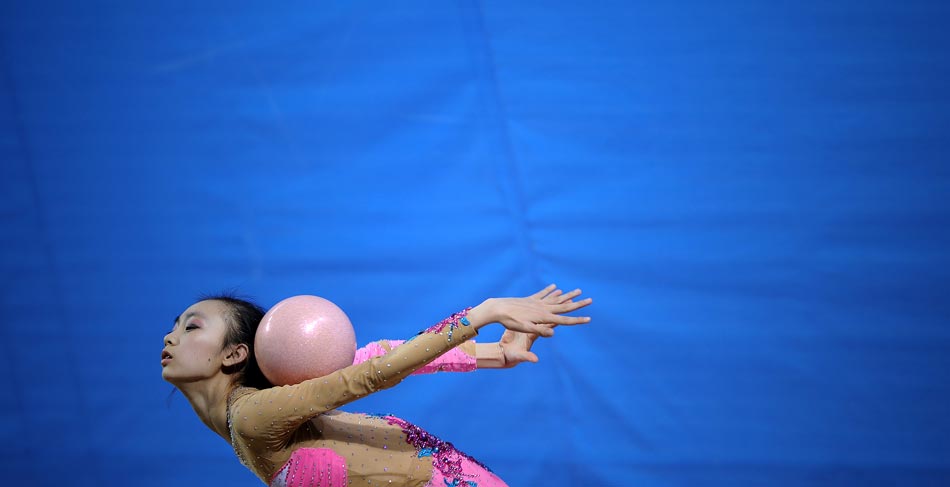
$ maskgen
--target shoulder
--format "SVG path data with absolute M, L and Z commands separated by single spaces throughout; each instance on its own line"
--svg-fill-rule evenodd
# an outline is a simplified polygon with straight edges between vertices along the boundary
M 260 412 L 263 408 L 261 404 L 266 402 L 266 394 L 264 393 L 267 389 L 262 390 L 250 387 L 242 387 L 236 388 L 229 394 L 227 412 L 229 426 L 234 432 L 244 434 L 250 434 L 254 429 L 255 423 L 254 419 Z
M 244 386 L 237 386 L 228 395 L 227 402 L 229 410 L 244 403 L 253 396 L 257 395 L 262 391 L 256 388 Z

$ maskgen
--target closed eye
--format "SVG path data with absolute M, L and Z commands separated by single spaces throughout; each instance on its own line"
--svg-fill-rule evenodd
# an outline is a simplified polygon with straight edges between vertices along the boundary
M 199 328 L 198 326 L 194 325 L 187 325 L 185 329 L 186 331 Z

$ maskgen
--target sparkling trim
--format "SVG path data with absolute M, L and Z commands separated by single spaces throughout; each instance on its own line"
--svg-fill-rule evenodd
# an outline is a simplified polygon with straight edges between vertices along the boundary
M 452 340 L 453 331 L 461 326 L 470 326 L 471 322 L 466 316 L 473 307 L 469 307 L 455 313 L 436 324 L 429 327 L 410 339 L 411 340 L 425 333 L 440 333 L 448 326 L 448 341 Z
M 382 417 L 390 424 L 399 426 L 406 436 L 406 442 L 415 447 L 419 458 L 431 456 L 434 467 L 445 477 L 453 480 L 453 484 L 446 485 L 463 485 L 462 482 L 467 482 L 471 485 L 475 484 L 470 480 L 478 476 L 465 473 L 461 464 L 463 457 L 483 468 L 491 473 L 491 469 L 472 457 L 456 449 L 450 442 L 446 442 L 438 438 L 421 428 L 398 417 L 387 415 Z

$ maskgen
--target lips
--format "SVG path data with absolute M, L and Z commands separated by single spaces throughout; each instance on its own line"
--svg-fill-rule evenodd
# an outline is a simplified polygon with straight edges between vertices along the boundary
M 162 352 L 161 359 L 163 363 L 167 360 L 168 360 L 172 359 L 172 355 L 166 350 L 163 350 Z

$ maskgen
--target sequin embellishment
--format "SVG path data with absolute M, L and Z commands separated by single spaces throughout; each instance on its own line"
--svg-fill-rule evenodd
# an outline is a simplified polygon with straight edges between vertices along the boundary
M 448 326 L 448 341 L 452 340 L 453 331 L 461 325 L 464 326 L 468 326 L 471 324 L 467 316 L 472 307 L 468 307 L 450 316 L 422 331 L 412 338 L 414 338 L 425 333 L 441 333 Z
M 399 426 L 406 436 L 406 441 L 417 449 L 418 457 L 432 457 L 433 466 L 447 479 L 452 479 L 452 483 L 445 482 L 447 486 L 461 486 L 476 487 L 477 483 L 465 477 L 472 478 L 473 475 L 465 473 L 462 464 L 462 457 L 491 472 L 489 468 L 472 457 L 459 451 L 449 442 L 443 441 L 421 428 L 398 417 L 387 415 L 382 417 L 390 424 Z

